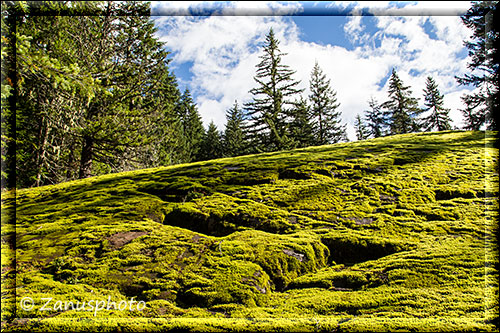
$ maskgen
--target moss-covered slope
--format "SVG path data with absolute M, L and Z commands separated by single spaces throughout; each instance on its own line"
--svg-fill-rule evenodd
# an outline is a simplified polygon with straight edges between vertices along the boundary
M 148 331 L 173 329 L 208 330 L 295 330 L 300 331 L 333 330 L 347 331 L 412 330 L 435 331 L 494 330 L 498 314 L 498 252 L 495 242 L 498 202 L 498 150 L 492 147 L 494 132 L 444 132 L 401 135 L 358 142 L 231 158 L 109 175 L 56 185 L 2 193 L 2 325 L 5 330 L 43 331 L 128 330 Z M 41 311 L 40 307 L 46 300 L 79 302 L 94 300 L 128 301 L 132 298 L 147 303 L 143 311 L 117 310 L 85 311 L 69 308 Z M 23 310 L 21 301 L 28 296 L 35 302 L 32 311 Z

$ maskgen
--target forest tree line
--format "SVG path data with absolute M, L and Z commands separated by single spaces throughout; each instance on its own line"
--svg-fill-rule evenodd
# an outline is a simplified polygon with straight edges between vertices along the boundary
M 317 62 L 312 69 L 309 82 L 310 94 L 306 97 L 294 77 L 295 71 L 286 65 L 277 39 L 272 30 L 267 34 L 255 75 L 255 88 L 250 90 L 252 100 L 240 106 L 237 100 L 226 113 L 227 121 L 224 131 L 219 131 L 212 121 L 206 130 L 189 90 L 180 91 L 174 74 L 169 67 L 170 59 L 164 45 L 155 35 L 156 29 L 150 15 L 150 3 L 130 1 L 52 2 L 15 2 L 3 1 L 2 6 L 2 188 L 39 186 L 102 174 L 254 153 L 281 150 L 347 141 L 346 126 L 342 122 L 335 90 Z M 368 102 L 369 109 L 356 117 L 355 128 L 358 139 L 413 132 L 450 129 L 450 119 L 438 86 L 432 77 L 427 78 L 423 108 L 393 68 L 389 82 L 388 99 L 380 103 L 373 99 Z M 466 44 L 471 56 L 470 70 L 480 70 L 484 74 L 469 74 L 457 79 L 460 84 L 478 87 L 478 92 L 463 97 L 465 129 L 497 128 L 492 114 L 498 105 L 498 54 L 490 40 L 485 40 L 485 16 L 492 8 L 496 13 L 496 2 L 477 2 L 462 19 L 477 38 Z M 490 36 L 498 40 L 498 33 Z

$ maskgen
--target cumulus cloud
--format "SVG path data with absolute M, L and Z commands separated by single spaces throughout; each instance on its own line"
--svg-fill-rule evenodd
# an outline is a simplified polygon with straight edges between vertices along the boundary
M 355 115 L 364 111 L 368 106 L 367 102 L 372 96 L 383 102 L 387 97 L 387 78 L 392 68 L 396 68 L 404 83 L 411 86 L 415 97 L 422 97 L 426 76 L 433 76 L 445 98 L 445 106 L 452 109 L 451 116 L 457 126 L 461 126 L 461 114 L 457 110 L 461 105 L 460 96 L 468 89 L 457 85 L 454 76 L 467 72 L 463 41 L 470 33 L 457 16 L 348 16 L 343 30 L 332 30 L 331 34 L 344 34 L 352 43 L 351 47 L 301 41 L 301 30 L 290 17 L 278 15 L 279 13 L 302 12 L 299 3 L 253 2 L 229 2 L 219 9 L 228 15 L 214 15 L 205 17 L 179 16 L 160 16 L 155 18 L 159 37 L 167 43 L 167 48 L 172 51 L 174 69 L 181 64 L 190 64 L 191 78 L 188 84 L 193 94 L 205 124 L 213 120 L 222 131 L 225 123 L 225 113 L 237 99 L 240 105 L 252 99 L 248 91 L 256 85 L 253 78 L 265 36 L 272 27 L 280 43 L 280 49 L 287 54 L 282 61 L 297 71 L 295 76 L 308 95 L 310 74 L 316 60 L 331 81 L 332 87 L 336 92 L 344 120 L 347 124 L 350 139 L 355 140 L 353 125 Z M 371 5 L 371 10 L 390 7 L 396 11 L 401 9 L 389 2 L 375 5 L 370 2 L 344 2 L 335 4 L 358 11 Z M 159 13 L 166 8 L 175 8 L 186 13 L 204 7 L 201 2 L 179 4 L 175 2 L 169 4 L 153 5 Z M 245 16 L 232 15 L 247 8 L 274 11 L 274 16 Z M 434 8 L 450 8 L 449 3 L 418 3 L 405 6 L 417 10 Z M 464 11 L 469 6 L 461 3 L 456 12 Z
M 295 2 L 257 1 L 227 1 L 223 2 L 219 1 L 174 1 L 176 2 L 153 1 L 151 6 L 152 10 L 152 16 L 193 15 L 204 15 L 208 16 L 217 15 L 223 15 L 252 16 L 290 15 L 295 14 L 301 11 L 302 7 L 299 3 Z

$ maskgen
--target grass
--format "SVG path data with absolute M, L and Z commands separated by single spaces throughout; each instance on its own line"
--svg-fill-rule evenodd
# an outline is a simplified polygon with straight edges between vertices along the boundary
M 355 142 L 223 159 L 108 175 L 49 186 L 2 193 L 2 330 L 7 331 L 154 331 L 175 330 L 206 331 L 396 331 L 494 331 L 498 324 L 498 250 L 495 239 L 498 228 L 498 149 L 493 147 L 494 132 L 444 132 L 409 134 Z M 147 303 L 143 311 L 122 311 L 111 309 L 96 312 L 71 309 L 39 310 L 45 299 L 79 302 L 94 300 L 128 301 L 132 298 Z M 22 310 L 20 300 L 31 297 L 37 306 L 31 311 Z

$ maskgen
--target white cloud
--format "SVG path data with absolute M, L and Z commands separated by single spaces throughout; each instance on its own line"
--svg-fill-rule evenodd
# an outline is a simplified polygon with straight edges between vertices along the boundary
M 188 15 L 191 13 L 206 13 L 210 15 L 235 15 L 239 16 L 270 15 L 290 15 L 301 11 L 302 7 L 298 2 L 291 2 L 261 1 L 229 1 L 225 2 L 217 1 L 154 1 L 151 3 L 152 15 Z
M 248 92 L 254 85 L 255 66 L 259 61 L 260 49 L 256 46 L 263 43 L 266 35 L 271 27 L 274 30 L 277 38 L 282 41 L 298 40 L 298 32 L 295 26 L 287 24 L 284 18 L 279 16 L 214 16 L 202 19 L 185 16 L 165 16 L 156 18 L 156 24 L 162 28 L 158 33 L 161 40 L 166 42 L 168 48 L 174 52 L 173 67 L 184 62 L 193 62 L 191 70 L 193 74 L 189 86 L 194 95 L 198 96 L 195 101 L 206 125 L 212 120 L 222 129 L 225 122 L 225 111 L 233 105 L 234 101 L 238 100 L 241 105 L 250 98 Z
M 290 18 L 279 16 L 232 16 L 230 11 L 252 8 L 291 11 L 301 10 L 296 3 L 286 4 L 271 2 L 230 2 L 225 10 L 230 16 L 193 17 L 185 16 L 165 16 L 156 18 L 156 24 L 162 28 L 158 33 L 173 53 L 173 66 L 190 61 L 193 75 L 189 84 L 205 124 L 213 120 L 221 130 L 225 122 L 225 113 L 237 99 L 240 106 L 252 98 L 248 91 L 256 85 L 253 79 L 262 43 L 271 26 L 280 42 L 280 49 L 287 54 L 282 61 L 298 72 L 295 77 L 308 95 L 310 75 L 315 59 L 329 78 L 340 102 L 344 120 L 348 125 L 350 140 L 355 139 L 353 125 L 355 115 L 368 108 L 368 101 L 372 95 L 381 102 L 387 98 L 387 83 L 381 88 L 379 84 L 395 66 L 404 83 L 411 86 L 415 97 L 420 97 L 423 105 L 422 91 L 425 87 L 425 76 L 432 75 L 445 95 L 445 106 L 452 109 L 451 115 L 455 125 L 461 126 L 461 114 L 457 109 L 461 107 L 460 97 L 467 89 L 457 85 L 454 76 L 466 72 L 467 59 L 457 57 L 463 50 L 463 41 L 470 33 L 457 16 L 361 16 L 349 17 L 343 31 L 332 31 L 332 33 L 345 33 L 355 45 L 354 50 L 339 46 L 325 45 L 301 41 L 299 29 Z M 419 3 L 405 6 L 417 9 L 451 7 L 448 3 L 439 4 Z M 387 8 L 389 3 L 375 5 L 370 2 L 361 2 L 355 8 L 373 7 Z M 369 31 L 367 23 L 375 24 L 378 32 Z M 431 28 L 435 39 L 428 35 L 423 25 Z M 460 3 L 457 10 L 464 10 L 469 4 Z M 184 8 L 192 8 L 193 3 L 184 3 Z M 202 6 L 199 1 L 193 6 Z

